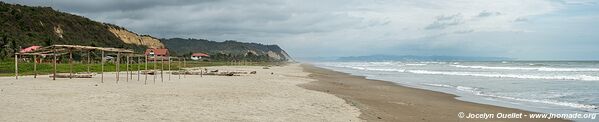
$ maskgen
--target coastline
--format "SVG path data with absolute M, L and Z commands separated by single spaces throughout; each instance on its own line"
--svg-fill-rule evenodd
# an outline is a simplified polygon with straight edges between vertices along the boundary
M 488 119 L 460 119 L 457 114 L 461 112 L 468 113 L 518 113 L 529 114 L 538 112 L 533 112 L 516 109 L 469 102 L 455 99 L 456 95 L 421 89 L 408 87 L 387 81 L 366 79 L 365 77 L 357 76 L 322 68 L 307 64 L 302 64 L 304 72 L 310 73 L 309 78 L 316 79 L 317 81 L 299 85 L 307 89 L 319 91 L 332 94 L 345 100 L 347 103 L 360 109 L 361 114 L 359 117 L 367 121 L 521 121 L 534 122 L 541 121 L 545 122 L 550 121 L 568 121 L 570 120 L 552 119 L 530 119 L 526 117 L 522 117 L 522 119 L 500 119 L 496 118 Z

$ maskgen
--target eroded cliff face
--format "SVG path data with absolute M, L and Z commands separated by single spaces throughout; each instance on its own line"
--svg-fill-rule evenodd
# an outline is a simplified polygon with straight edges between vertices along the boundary
M 270 57 L 277 60 L 284 60 L 293 61 L 293 60 L 286 52 L 282 50 L 283 51 L 281 51 L 277 53 L 272 51 L 268 51 L 266 54 Z
M 164 44 L 162 43 L 157 39 L 150 36 L 143 35 L 139 35 L 125 29 L 109 26 L 108 28 L 110 32 L 111 32 L 117 37 L 123 41 L 124 43 L 131 44 L 146 46 L 149 48 L 165 48 Z

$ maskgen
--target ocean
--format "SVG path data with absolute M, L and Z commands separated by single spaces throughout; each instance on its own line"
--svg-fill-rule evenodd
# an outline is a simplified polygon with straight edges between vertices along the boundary
M 587 61 L 496 61 L 474 62 L 457 61 L 439 62 L 410 62 L 389 61 L 385 62 L 326 62 L 312 63 L 317 66 L 337 71 L 349 73 L 353 75 L 365 76 L 370 79 L 384 80 L 406 86 L 419 88 L 448 93 L 457 95 L 460 100 L 520 109 L 531 111 L 546 113 L 599 113 L 599 62 Z

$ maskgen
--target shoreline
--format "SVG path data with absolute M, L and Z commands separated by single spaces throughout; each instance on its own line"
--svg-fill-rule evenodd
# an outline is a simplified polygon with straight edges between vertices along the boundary
M 524 114 L 537 113 L 523 110 L 476 103 L 458 100 L 456 95 L 429 90 L 409 87 L 387 81 L 367 79 L 362 76 L 355 76 L 347 73 L 339 72 L 314 66 L 309 64 L 302 64 L 304 72 L 310 73 L 309 77 L 318 81 L 298 85 L 304 88 L 332 94 L 345 100 L 347 103 L 360 109 L 361 114 L 359 117 L 367 121 L 526 121 L 530 122 L 543 121 L 569 121 L 571 120 L 553 119 L 530 119 L 526 116 L 521 119 L 460 119 L 457 114 L 461 112 L 477 114 L 480 113 L 522 113 Z

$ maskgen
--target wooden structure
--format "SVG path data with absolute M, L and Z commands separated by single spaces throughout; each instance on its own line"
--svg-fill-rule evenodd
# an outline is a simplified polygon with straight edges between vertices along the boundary
M 20 55 L 30 55 L 34 57 L 34 60 L 38 56 L 53 56 L 53 66 L 54 70 L 52 75 L 52 79 L 55 80 L 57 76 L 57 56 L 63 55 L 65 54 L 69 54 L 69 73 L 68 77 L 73 79 L 73 51 L 87 52 L 87 60 L 88 64 L 87 67 L 89 73 L 90 68 L 91 60 L 90 56 L 91 51 L 100 51 L 102 58 L 101 82 L 103 83 L 104 67 L 105 59 L 104 61 L 105 52 L 113 53 L 117 53 L 117 68 L 116 66 L 117 74 L 117 84 L 119 79 L 118 75 L 120 71 L 119 66 L 120 68 L 120 57 L 121 53 L 128 54 L 133 54 L 134 51 L 127 49 L 116 48 L 96 47 L 91 46 L 71 45 L 51 45 L 53 46 L 42 47 L 37 49 L 33 51 L 15 53 L 15 76 L 18 80 L 18 59 Z M 34 76 L 35 78 L 37 74 L 36 67 L 36 61 L 34 61 Z
M 111 54 L 116 56 L 116 83 L 118 83 L 120 79 L 120 70 L 121 58 L 125 56 L 126 70 L 126 82 L 133 79 L 133 68 L 129 65 L 137 59 L 137 80 L 139 81 L 141 76 L 142 70 L 140 65 L 142 60 L 144 61 L 144 76 L 145 74 L 144 84 L 147 84 L 148 74 L 148 64 L 152 59 L 154 62 L 154 83 L 156 83 L 158 63 L 161 63 L 160 69 L 161 81 L 164 82 L 163 78 L 164 64 L 166 61 L 168 64 L 168 79 L 171 80 L 171 64 L 172 58 L 167 55 L 134 54 L 133 50 L 117 48 L 98 47 L 75 45 L 51 45 L 53 46 L 40 47 L 35 50 L 24 52 L 15 53 L 15 78 L 19 79 L 18 68 L 19 58 L 26 56 L 33 56 L 34 62 L 34 77 L 37 77 L 37 57 L 41 56 L 45 57 L 52 56 L 53 60 L 53 72 L 51 77 L 54 81 L 57 78 L 87 78 L 92 75 L 73 74 L 73 53 L 80 52 L 87 54 L 86 61 L 80 61 L 83 62 L 87 62 L 87 72 L 91 72 L 90 67 L 92 63 L 91 55 L 98 52 L 101 52 L 101 83 L 104 83 L 104 73 L 105 69 L 104 64 L 108 60 L 104 57 Z M 57 74 L 58 57 L 68 54 L 69 71 L 68 74 Z M 185 58 L 183 58 L 183 68 L 186 65 Z M 160 62 L 156 61 L 160 58 Z

